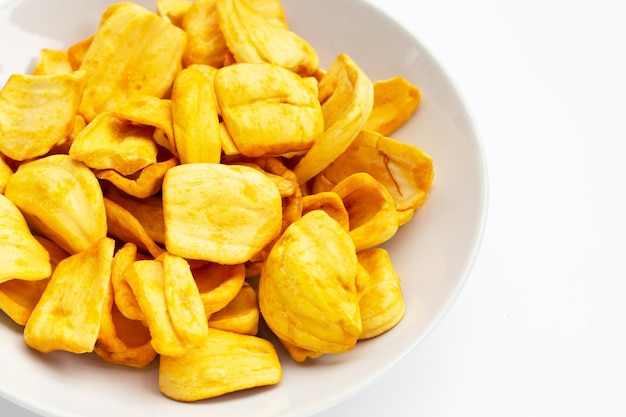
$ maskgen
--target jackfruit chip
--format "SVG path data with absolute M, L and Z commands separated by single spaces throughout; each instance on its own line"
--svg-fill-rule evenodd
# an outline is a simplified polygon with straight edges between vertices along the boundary
M 165 293 L 164 272 L 163 264 L 157 260 L 139 260 L 132 263 L 124 272 L 124 279 L 130 286 L 145 317 L 145 322 L 150 331 L 152 345 L 155 351 L 162 355 L 178 356 L 190 348 L 179 337 L 169 312 Z
M 283 339 L 279 339 L 280 342 L 286 350 L 291 358 L 295 361 L 300 363 L 304 362 L 308 359 L 314 359 L 319 357 L 323 355 L 323 352 L 315 351 L 303 348 L 295 345 Z
M 278 338 L 297 347 L 319 353 L 340 353 L 352 349 L 361 333 L 361 325 L 355 281 L 357 270 L 357 259 L 354 244 L 346 231 L 324 211 L 314 209 L 290 225 L 271 250 L 259 279 L 259 306 L 266 323 Z
M 51 275 L 52 269 L 48 252 L 33 236 L 24 217 L 16 205 L 4 195 L 0 194 L 0 250 L 3 262 L 0 271 L 0 283 L 13 279 L 19 279 L 33 281 L 47 278 Z
M 368 173 L 384 186 L 392 196 L 399 212 L 422 207 L 427 198 L 434 178 L 433 159 L 415 146 L 389 138 L 370 130 L 362 130 L 352 144 L 325 169 L 313 182 L 313 192 L 329 191 L 338 183 L 350 175 L 360 172 Z M 410 217 L 411 213 L 404 213 Z
M 163 281 L 166 304 L 171 321 L 179 339 L 185 345 L 197 347 L 205 344 L 208 337 L 208 323 L 202 299 L 189 265 L 185 259 L 165 252 L 158 259 L 163 265 Z
M 370 115 L 373 103 L 373 84 L 367 76 L 348 55 L 342 53 L 337 56 L 322 79 L 319 84 L 319 97 L 325 121 L 325 131 L 306 154 L 293 169 L 301 185 L 305 183 L 327 167 L 333 161 L 346 150 L 358 134 Z
M 136 261 L 141 259 L 138 254 L 136 245 L 131 242 L 126 242 L 116 252 L 113 259 L 111 269 L 111 282 L 113 290 L 114 302 L 121 314 L 129 319 L 137 321 L 145 322 L 146 318 L 129 283 L 125 279 L 125 275 L 126 269 Z
M 67 50 L 67 55 L 71 68 L 75 71 L 79 69 L 86 53 L 93 40 L 93 36 L 89 36 L 69 46 Z
M 405 314 L 406 308 L 402 294 L 401 281 L 393 266 L 388 252 L 380 247 L 359 252 L 357 256 L 360 263 L 371 277 L 360 292 L 359 304 L 362 324 L 362 332 L 359 339 L 365 339 L 377 336 L 389 330 L 398 324 Z
M 183 57 L 183 62 L 186 67 L 195 64 L 206 64 L 217 68 L 222 67 L 228 49 L 222 33 L 219 27 L 216 5 L 216 0 L 195 0 L 190 6 L 188 10 L 183 17 L 181 25 L 187 36 L 186 46 Z
M 288 29 L 288 24 L 281 2 L 278 0 L 245 0 L 248 6 L 266 19 L 267 21 L 275 26 Z
M 245 281 L 240 290 L 237 294 L 225 307 L 211 315 L 208 322 L 210 328 L 214 328 L 241 334 L 256 335 L 258 332 L 258 327 L 260 314 L 257 299 L 256 292 L 252 286 Z
M 13 170 L 9 164 L 7 163 L 2 155 L 0 155 L 0 194 L 4 194 L 5 189 L 9 178 L 13 173 Z
M 206 265 L 192 270 L 192 272 L 202 300 L 207 317 L 224 308 L 233 300 L 241 289 L 245 282 L 245 268 L 242 264 L 232 265 L 225 265 L 214 263 L 210 263 Z
M 216 397 L 232 392 L 255 387 L 277 384 L 282 379 L 282 370 L 278 355 L 272 343 L 267 340 L 254 336 L 234 333 L 217 329 L 210 329 L 208 341 L 204 346 L 189 350 L 177 357 L 166 355 L 161 356 L 159 367 L 159 388 L 164 395 L 175 400 L 187 402 Z
M 136 368 L 144 368 L 156 358 L 157 354 L 152 346 L 149 330 L 141 321 L 131 320 L 122 315 L 114 302 L 113 287 L 111 285 L 105 295 L 105 302 L 103 308 L 98 336 L 94 349 L 95 353 L 104 360 L 111 363 Z
M 171 253 L 185 258 L 204 260 L 225 264 L 236 264 L 245 262 L 272 240 L 280 233 L 282 216 L 282 200 L 276 185 L 263 174 L 250 167 L 207 163 L 196 163 L 174 166 L 167 171 L 163 184 L 163 195 L 166 249 Z
M 313 75 L 318 68 L 319 60 L 317 53 L 311 45 L 299 36 L 284 27 L 271 22 L 264 16 L 253 8 L 244 0 L 217 0 L 216 3 L 219 26 L 230 51 L 238 63 L 268 63 L 282 67 L 304 77 Z
M 22 164 L 10 178 L 7 184 L 5 194 L 20 209 L 30 226 L 71 254 L 82 252 L 107 235 L 107 222 L 101 187 L 93 173 L 87 166 L 65 154 L 58 154 L 45 157 Z
M 421 93 L 419 89 L 402 76 L 398 76 L 385 80 L 379 80 L 374 83 L 374 102 L 372 111 L 363 129 L 373 130 L 385 136 L 388 136 L 401 126 L 408 120 L 418 107 L 421 100 Z
M 156 0 L 156 11 L 158 15 L 164 18 L 176 26 L 181 27 L 182 23 L 184 17 L 191 7 L 194 1 L 184 0 Z
M 75 137 L 69 152 L 71 157 L 84 163 L 91 168 L 97 170 L 112 169 L 127 177 L 149 165 L 157 162 L 157 145 L 152 138 L 153 128 L 132 124 L 115 116 L 112 112 L 101 112 Z
M 165 240 L 165 232 L 163 208 L 162 201 L 159 196 L 153 196 L 146 198 L 139 199 L 128 195 L 111 186 L 104 186 L 105 197 L 121 206 L 132 214 L 139 222 L 147 234 L 154 242 L 164 244 Z
M 132 242 L 142 249 L 147 251 L 155 258 L 162 254 L 165 250 L 156 244 L 146 231 L 143 226 L 132 213 L 117 203 L 105 197 L 104 204 L 107 216 L 107 220 L 108 234 L 124 242 Z
M 337 221 L 340 226 L 346 231 L 350 231 L 350 221 L 348 212 L 339 194 L 330 191 L 328 192 L 321 192 L 309 195 L 303 197 L 302 215 L 314 210 L 323 210 L 332 218 Z
M 388 240 L 395 235 L 399 226 L 399 222 L 394 201 L 386 188 L 367 173 L 357 173 L 349 176 L 334 187 L 332 191 L 339 195 L 348 213 L 350 229 L 349 234 L 355 245 L 357 252 L 366 249 L 371 248 Z
M 217 101 L 212 84 L 204 74 L 194 69 L 187 68 L 179 72 L 174 81 L 171 96 L 172 117 L 175 143 L 179 159 L 181 164 L 201 162 L 219 163 L 221 156 L 221 144 Z
M 141 170 L 138 175 L 130 176 L 124 176 L 115 170 L 111 169 L 99 170 L 95 170 L 94 173 L 97 178 L 108 181 L 122 191 L 137 198 L 146 198 L 154 195 L 161 190 L 165 173 L 172 167 L 178 165 L 178 158 L 172 157 L 168 159 L 151 164 Z
M 214 80 L 216 94 L 224 122 L 238 149 L 246 156 L 255 157 L 270 155 L 280 155 L 309 149 L 322 133 L 324 127 L 320 104 L 317 98 L 317 84 L 313 78 L 302 78 L 295 74 L 276 65 L 247 63 L 232 65 L 219 69 Z
M 104 236 L 87 249 L 64 259 L 57 265 L 39 302 L 33 310 L 24 330 L 24 339 L 28 346 L 43 353 L 59 350 L 63 350 L 75 353 L 84 353 L 93 351 L 100 327 L 101 314 L 105 299 L 105 295 L 110 283 L 111 264 L 115 247 L 114 240 Z
M 74 70 L 71 66 L 68 56 L 68 52 L 64 51 L 49 49 L 42 49 L 37 62 L 33 70 L 33 75 L 57 75 L 70 73 Z
M 100 25 L 94 34 L 93 39 L 82 60 L 80 68 L 85 70 L 87 81 L 79 112 L 89 122 L 100 112 L 113 111 L 132 96 L 136 94 L 144 94 L 162 98 L 168 92 L 175 77 L 182 67 L 182 55 L 185 47 L 186 39 L 184 31 L 139 5 L 129 2 L 122 2 L 109 6 L 104 12 Z
M 0 92 L 0 152 L 13 160 L 22 161 L 44 155 L 54 147 L 67 141 L 73 129 L 73 124 L 83 92 L 86 75 L 84 71 L 76 71 L 70 73 L 58 75 L 35 75 L 15 74 L 10 77 Z
M 153 96 L 137 94 L 133 96 L 113 111 L 113 114 L 120 119 L 136 124 L 155 127 L 155 131 L 152 136 L 156 143 L 169 151 L 172 155 L 177 156 L 177 152 L 174 140 L 171 100 L 159 98 Z M 164 140 L 158 140 L 162 137 L 155 132 L 163 132 Z

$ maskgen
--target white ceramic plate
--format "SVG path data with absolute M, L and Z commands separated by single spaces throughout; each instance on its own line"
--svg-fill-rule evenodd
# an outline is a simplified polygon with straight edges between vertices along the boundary
M 28 409 L 48 417 L 100 417 L 121 416 L 145 417 L 172 416 L 180 417 L 221 416 L 269 417 L 308 416 L 321 411 L 354 394 L 378 377 L 418 344 L 438 321 L 455 298 L 468 274 L 478 249 L 485 219 L 487 187 L 483 152 L 475 128 L 461 99 L 445 73 L 425 48 L 406 31 L 378 10 L 360 0 L 282 0 L 292 29 L 310 42 L 319 51 L 322 67 L 327 67 L 338 53 L 347 52 L 374 81 L 401 75 L 418 85 L 423 95 L 421 106 L 411 121 L 392 136 L 419 146 L 434 157 L 436 177 L 429 200 L 408 225 L 404 226 L 386 247 L 402 279 L 407 308 L 406 316 L 395 329 L 373 340 L 362 342 L 349 353 L 321 358 L 298 366 L 281 351 L 284 368 L 283 381 L 276 386 L 251 390 L 193 404 L 183 404 L 165 398 L 158 390 L 156 364 L 142 371 L 108 365 L 94 355 L 75 355 L 63 352 L 42 355 L 28 349 L 23 341 L 21 329 L 0 312 L 0 394 Z M 63 48 L 93 33 L 107 0 L 0 0 L 0 81 L 3 85 L 10 73 L 30 71 L 40 48 Z M 154 1 L 141 0 L 151 10 Z

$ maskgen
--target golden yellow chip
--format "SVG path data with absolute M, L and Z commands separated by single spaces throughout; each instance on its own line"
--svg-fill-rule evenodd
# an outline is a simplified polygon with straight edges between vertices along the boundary
M 185 258 L 203 260 L 225 264 L 237 264 L 245 262 L 262 249 L 280 233 L 282 214 L 282 200 L 276 185 L 265 175 L 250 167 L 207 163 L 179 165 L 168 170 L 163 183 L 163 195 L 166 249 L 171 253 Z
M 33 75 L 57 75 L 70 73 L 74 70 L 71 65 L 68 56 L 68 52 L 50 49 L 42 49 L 40 52 L 39 58 L 33 70 Z
M 158 15 L 170 21 L 175 26 L 181 27 L 183 18 L 189 10 L 194 2 L 187 0 L 156 0 L 156 11 Z
M 32 348 L 44 353 L 56 350 L 64 350 L 75 353 L 83 353 L 93 351 L 98 335 L 102 310 L 105 300 L 105 295 L 110 283 L 111 264 L 116 243 L 112 239 L 104 237 L 84 251 L 62 260 L 57 266 L 39 302 L 33 310 L 24 330 L 25 342 Z
M 0 194 L 4 194 L 5 189 L 9 178 L 13 173 L 13 171 L 9 164 L 6 161 L 2 155 L 0 153 Z
M 145 316 L 139 305 L 131 287 L 125 279 L 125 275 L 126 269 L 139 259 L 137 251 L 137 247 L 134 243 L 126 242 L 122 247 L 118 249 L 113 258 L 111 269 L 111 281 L 114 297 L 114 302 L 121 314 L 128 319 L 145 322 Z
M 256 335 L 258 331 L 258 327 L 260 315 L 256 292 L 252 286 L 245 281 L 240 290 L 234 298 L 225 307 L 211 315 L 208 322 L 210 328 L 214 328 L 241 334 Z
M 357 270 L 357 260 L 354 244 L 346 231 L 324 211 L 314 209 L 290 225 L 273 247 L 266 261 L 259 280 L 259 303 L 261 312 L 267 324 L 279 339 L 303 349 L 323 353 L 339 353 L 352 349 L 361 333 L 361 325 L 355 281 Z
M 165 232 L 163 208 L 162 201 L 159 196 L 153 196 L 141 199 L 132 197 L 127 194 L 123 193 L 116 188 L 111 186 L 104 187 L 105 197 L 121 206 L 132 214 L 139 222 L 149 237 L 156 243 L 164 244 L 165 240 Z
M 319 84 L 319 99 L 321 103 L 325 122 L 325 130 L 323 134 L 295 167 L 294 171 L 301 185 L 305 183 L 327 167 L 334 160 L 345 151 L 358 134 L 370 115 L 373 103 L 373 84 L 367 76 L 348 55 L 342 53 L 337 56 L 322 79 Z
M 302 215 L 314 210 L 323 210 L 331 217 L 338 222 L 341 227 L 346 231 L 350 231 L 350 221 L 348 212 L 339 194 L 330 191 L 328 192 L 321 192 L 309 195 L 303 197 Z
M 216 5 L 216 0 L 195 0 L 182 18 L 181 26 L 184 30 L 187 36 L 187 40 L 186 47 L 184 51 L 183 62 L 186 67 L 195 64 L 203 64 L 212 66 L 217 68 L 222 67 L 228 49 L 222 33 L 219 27 Z
M 108 7 L 103 14 L 103 18 L 83 59 L 80 68 L 86 71 L 87 82 L 79 111 L 89 122 L 99 113 L 105 111 L 113 111 L 121 104 L 136 94 L 150 95 L 161 98 L 168 92 L 175 77 L 182 67 L 182 57 L 186 40 L 185 33 L 156 14 L 132 2 L 121 2 Z
M 399 323 L 403 317 L 406 309 L 402 293 L 400 278 L 397 274 L 391 262 L 388 252 L 380 247 L 360 252 L 357 254 L 359 263 L 368 274 L 370 278 L 360 291 L 359 305 L 362 323 L 362 333 L 358 339 L 372 338 L 389 330 Z
M 364 128 L 378 132 L 382 135 L 387 136 L 391 134 L 408 120 L 417 108 L 421 100 L 421 91 L 402 76 L 397 76 L 386 80 L 380 80 L 374 83 L 374 102 L 372 111 L 364 127 Z
M 153 128 L 132 124 L 117 117 L 111 112 L 101 112 L 75 137 L 69 152 L 71 157 L 84 163 L 91 168 L 97 170 L 112 169 L 127 177 L 149 165 L 157 162 L 157 145 L 152 138 Z
M 52 268 L 48 251 L 33 237 L 24 217 L 16 205 L 4 195 L 0 194 L 0 253 L 2 253 L 2 268 L 0 268 L 0 283 L 13 279 L 19 279 L 33 281 L 48 278 L 52 272 Z
M 93 36 L 89 36 L 89 37 L 81 40 L 73 44 L 67 49 L 68 59 L 70 65 L 73 70 L 78 70 L 80 67 L 87 51 L 93 40 Z
M 206 265 L 192 270 L 193 275 L 201 297 L 207 317 L 216 312 L 226 307 L 238 294 L 245 282 L 245 268 L 242 264 L 232 265 L 225 265 L 214 263 L 210 263 Z
M 159 388 L 164 395 L 175 400 L 188 402 L 211 398 L 235 391 L 278 383 L 282 377 L 282 370 L 277 353 L 272 343 L 259 337 L 234 333 L 210 328 L 208 342 L 202 347 L 188 350 L 182 355 L 175 357 L 164 355 L 160 357 L 159 372 Z
M 81 162 L 73 160 L 69 155 L 59 154 L 49 156 L 22 164 L 10 178 L 6 187 L 5 194 L 19 208 L 30 225 L 71 254 L 79 253 L 91 246 L 107 234 L 107 222 L 102 193 L 99 183 L 91 170 Z
M 188 68 L 182 70 L 177 76 L 174 82 L 171 95 L 172 116 L 175 144 L 179 159 L 182 164 L 202 162 L 219 163 L 221 156 L 221 144 L 217 103 L 212 83 L 203 73 L 194 69 Z
M 228 47 L 238 63 L 267 63 L 277 65 L 302 76 L 312 76 L 318 68 L 319 60 L 318 55 L 311 45 L 299 36 L 283 27 L 271 22 L 264 16 L 251 7 L 245 0 L 217 0 L 217 14 L 220 28 Z
M 85 76 L 85 71 L 78 71 L 60 75 L 31 75 L 15 74 L 11 76 L 0 92 L 0 152 L 13 160 L 21 161 L 40 156 L 46 154 L 50 149 L 67 141 L 73 130 L 73 124 L 83 92 Z

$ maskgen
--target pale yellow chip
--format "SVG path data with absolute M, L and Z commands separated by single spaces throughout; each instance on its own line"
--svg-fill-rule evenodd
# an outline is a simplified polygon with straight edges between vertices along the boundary
M 22 164 L 10 178 L 6 187 L 5 194 L 19 208 L 30 225 L 71 254 L 82 252 L 107 235 L 107 222 L 102 193 L 99 183 L 91 170 L 81 162 L 73 159 L 69 155 L 59 154 L 45 157 Z
M 85 71 L 77 71 L 71 73 L 59 75 L 33 75 L 15 74 L 11 76 L 0 92 L 0 152 L 13 160 L 21 161 L 45 155 L 52 148 L 66 142 L 73 130 L 73 125 L 85 84 Z
M 205 163 L 178 165 L 167 171 L 163 184 L 163 195 L 166 249 L 171 253 L 185 258 L 204 260 L 225 264 L 237 264 L 245 262 L 262 249 L 280 233 L 282 216 L 282 200 L 276 185 L 265 175 L 250 167 Z
M 282 368 L 276 350 L 270 341 L 255 336 L 239 334 L 217 329 L 210 329 L 208 341 L 203 347 L 188 350 L 182 355 L 175 357 L 165 355 L 160 357 L 159 372 L 159 388 L 164 395 L 175 400 L 188 402 L 216 397 L 232 392 L 250 388 L 276 384 L 282 379 Z
M 361 333 L 361 325 L 355 281 L 357 270 L 357 260 L 354 244 L 346 231 L 324 211 L 314 209 L 290 225 L 273 247 L 266 261 L 259 280 L 259 303 L 261 312 L 267 324 L 279 339 L 297 347 L 319 353 L 340 353 L 352 349 Z
M 29 347 L 44 353 L 59 350 L 63 350 L 75 353 L 84 353 L 93 351 L 100 327 L 101 314 L 110 282 L 111 264 L 115 247 L 115 241 L 105 236 L 84 251 L 62 260 L 57 266 L 40 300 L 33 310 L 24 330 L 24 338 Z
M 182 67 L 182 57 L 186 40 L 185 33 L 156 14 L 132 2 L 121 2 L 113 5 L 106 9 L 101 22 L 82 60 L 80 68 L 87 72 L 87 82 L 79 111 L 89 122 L 99 113 L 105 111 L 112 111 L 135 94 L 144 94 L 162 98 L 168 92 L 175 77 Z
M 364 339 L 378 336 L 396 326 L 404 316 L 406 309 L 402 293 L 400 278 L 396 272 L 387 251 L 381 248 L 376 248 L 359 252 L 357 256 L 360 264 L 368 274 L 370 278 L 360 291 L 359 305 L 362 323 L 362 332 L 359 338 Z
M 75 137 L 69 152 L 71 157 L 84 163 L 91 168 L 97 170 L 112 169 L 123 175 L 128 176 L 133 174 L 149 165 L 157 162 L 157 144 L 152 138 L 153 128 L 129 123 L 119 118 L 111 112 L 101 112 Z
M 216 94 L 224 122 L 238 149 L 246 156 L 255 157 L 270 155 L 280 155 L 309 149 L 322 133 L 324 128 L 321 107 L 317 97 L 317 84 L 313 78 L 302 78 L 294 73 L 275 65 L 259 63 L 248 63 L 231 65 L 220 69 L 216 74 L 214 82 Z

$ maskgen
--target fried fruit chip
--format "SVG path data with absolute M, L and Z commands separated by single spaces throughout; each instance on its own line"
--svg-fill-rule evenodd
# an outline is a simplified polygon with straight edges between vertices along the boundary
M 181 25 L 187 36 L 186 47 L 184 51 L 183 60 L 184 65 L 188 67 L 194 64 L 204 64 L 219 68 L 223 64 L 225 56 L 227 55 L 228 49 L 222 33 L 219 27 L 216 5 L 216 0 L 195 0 L 191 5 L 183 17 Z
M 147 234 L 154 242 L 163 244 L 165 241 L 165 232 L 163 208 L 162 201 L 159 195 L 141 199 L 135 198 L 119 191 L 113 186 L 103 187 L 105 193 L 105 197 L 121 206 L 132 214 L 139 222 Z
M 49 278 L 33 281 L 28 281 L 20 279 L 14 279 L 0 283 L 0 310 L 4 311 L 10 318 L 18 324 L 24 326 L 41 297 L 49 281 Z M 50 240 L 36 235 L 35 239 L 48 251 L 52 268 L 53 271 L 60 261 L 61 261 L 70 255 L 61 248 Z
M 348 212 L 339 194 L 331 191 L 326 192 L 321 192 L 309 195 L 303 197 L 303 202 L 302 215 L 314 210 L 323 210 L 331 217 L 338 222 L 341 227 L 346 231 L 350 231 L 350 221 Z
M 202 162 L 219 163 L 221 156 L 221 145 L 217 101 L 212 83 L 204 74 L 194 69 L 186 68 L 179 73 L 174 82 L 171 95 L 172 116 L 175 142 L 179 160 L 181 164 Z
M 311 76 L 316 72 L 319 62 L 318 55 L 311 45 L 294 33 L 284 28 L 272 23 L 264 16 L 252 8 L 245 0 L 217 0 L 217 14 L 220 28 L 230 51 L 238 63 L 267 63 L 277 65 L 302 76 Z
M 241 334 L 256 335 L 258 331 L 259 317 L 260 316 L 256 293 L 253 287 L 245 281 L 240 290 L 227 306 L 211 315 L 208 322 L 210 328 L 214 328 Z
M 82 252 L 107 234 L 107 223 L 102 191 L 98 182 L 92 171 L 81 162 L 73 160 L 69 155 L 59 154 L 49 156 L 20 165 L 18 169 L 10 178 L 4 194 L 14 202 L 24 215 L 29 225 L 71 254 Z
M 11 167 L 7 163 L 2 155 L 0 155 L 0 194 L 4 194 L 5 189 L 9 178 L 13 173 L 13 171 Z
M 124 277 L 132 289 L 139 305 L 145 316 L 145 320 L 149 328 L 152 340 L 152 345 L 156 352 L 163 355 L 177 356 L 192 348 L 197 347 L 205 342 L 206 330 L 208 325 L 199 295 L 198 290 L 193 281 L 193 277 L 188 267 L 182 268 L 176 263 L 172 264 L 170 257 L 164 257 L 163 262 L 159 260 L 137 260 L 125 270 Z M 184 321 L 180 323 L 180 317 L 185 317 Z M 185 302 L 179 305 L 182 298 Z M 178 257 L 179 262 L 184 260 Z
M 24 330 L 24 337 L 28 346 L 43 353 L 59 350 L 64 350 L 75 353 L 93 352 L 99 331 L 101 314 L 105 299 L 105 295 L 110 283 L 111 264 L 115 246 L 114 240 L 105 236 L 84 251 L 62 260 L 57 266 L 39 302 L 33 310 Z
M 156 11 L 158 15 L 168 20 L 176 26 L 181 27 L 182 23 L 184 17 L 191 7 L 194 1 L 184 0 L 156 0 Z
M 104 12 L 102 21 L 79 67 L 87 72 L 87 82 L 79 111 L 87 121 L 91 121 L 99 112 L 112 111 L 135 94 L 144 94 L 162 98 L 168 91 L 176 75 L 182 67 L 182 57 L 186 40 L 185 33 L 156 14 L 140 6 L 130 2 L 122 2 L 111 6 Z
M 139 321 L 145 321 L 145 316 L 139 305 L 131 287 L 125 279 L 125 275 L 126 269 L 139 259 L 136 245 L 131 242 L 127 242 L 120 248 L 116 252 L 113 259 L 111 269 L 111 281 L 114 297 L 114 302 L 121 314 L 129 319 Z
M 217 329 L 210 329 L 208 342 L 200 348 L 192 349 L 177 357 L 161 356 L 159 368 L 159 388 L 164 395 L 175 400 L 187 402 L 216 397 L 232 392 L 255 387 L 277 384 L 282 379 L 282 370 L 277 353 L 271 342 L 255 336 L 234 333 Z
M 73 131 L 74 121 L 83 92 L 85 75 L 85 71 L 77 71 L 71 73 L 59 75 L 33 75 L 15 74 L 11 76 L 0 92 L 0 152 L 13 160 L 21 161 L 44 155 L 54 147 L 65 142 Z
M 149 165 L 157 162 L 157 145 L 152 138 L 153 128 L 132 124 L 115 116 L 112 112 L 101 112 L 75 137 L 68 154 L 73 158 L 83 162 L 93 170 L 112 169 L 126 176 L 131 175 Z
M 406 79 L 400 76 L 396 76 L 387 80 L 380 80 L 374 83 L 374 102 L 372 111 L 364 127 L 366 129 L 375 131 L 385 136 L 389 135 L 406 122 L 418 107 L 421 100 L 421 95 L 420 90 Z
M 41 49 L 39 59 L 33 70 L 33 75 L 57 75 L 71 73 L 73 70 L 69 60 L 67 51 L 62 51 L 50 49 Z
M 259 279 L 259 300 L 260 310 L 268 326 L 278 338 L 296 347 L 320 353 L 340 353 L 352 349 L 361 333 L 361 325 L 355 281 L 357 270 L 357 259 L 354 245 L 347 232 L 323 210 L 313 210 L 290 225 L 271 250 Z
M 151 164 L 141 170 L 137 176 L 125 176 L 113 169 L 99 170 L 94 171 L 95 177 L 108 181 L 122 191 L 137 198 L 146 198 L 154 195 L 161 190 L 165 173 L 172 167 L 178 165 L 178 158 L 172 157 L 168 159 Z
M 276 65 L 247 63 L 227 66 L 219 70 L 214 79 L 215 90 L 224 122 L 238 149 L 247 157 L 258 157 L 268 155 L 280 155 L 309 149 L 323 131 L 323 117 L 317 95 L 317 82 L 311 78 L 302 78 L 295 74 Z
M 364 287 L 360 292 L 359 304 L 362 323 L 362 333 L 358 339 L 365 339 L 377 336 L 389 330 L 399 323 L 403 317 L 406 309 L 402 294 L 400 279 L 391 262 L 388 252 L 380 247 L 368 250 L 362 251 L 357 254 L 358 260 L 370 277 Z
M 164 249 L 158 246 L 148 234 L 139 221 L 133 214 L 117 203 L 105 197 L 104 204 L 107 216 L 107 221 L 108 233 L 112 236 L 117 238 L 124 242 L 130 242 L 134 243 L 144 250 L 148 251 L 155 258 L 163 253 Z
M 367 173 L 357 173 L 349 176 L 334 187 L 333 191 L 340 196 L 348 213 L 350 227 L 349 234 L 355 245 L 357 252 L 366 249 L 371 248 L 388 240 L 397 232 L 399 225 L 398 217 L 393 199 L 384 186 Z
M 81 40 L 69 46 L 67 50 L 67 55 L 70 65 L 73 70 L 78 70 L 80 67 L 86 53 L 93 40 L 93 36 L 89 37 Z
M 19 279 L 33 281 L 48 278 L 52 272 L 52 268 L 48 251 L 33 236 L 24 217 L 16 205 L 4 195 L 0 194 L 0 253 L 2 253 L 2 268 L 0 268 L 0 283 L 13 279 Z
M 282 214 L 282 200 L 276 185 L 265 175 L 250 167 L 207 163 L 179 165 L 168 170 L 163 183 L 163 195 L 166 249 L 171 253 L 185 258 L 210 261 L 225 264 L 237 264 L 245 262 L 264 247 L 280 233 Z
M 131 320 L 122 315 L 114 302 L 113 289 L 111 285 L 105 295 L 105 301 L 102 313 L 99 334 L 94 349 L 95 353 L 105 361 L 115 364 L 138 368 L 144 368 L 156 358 L 157 354 L 151 344 L 151 337 L 148 329 L 141 321 Z
M 325 131 L 302 159 L 298 163 L 294 169 L 301 185 L 308 181 L 324 169 L 348 148 L 366 122 L 371 112 L 373 101 L 373 86 L 371 81 L 348 55 L 341 53 L 331 64 L 327 72 L 319 83 L 319 100 L 321 104 L 325 122 Z
M 394 199 L 398 212 L 420 208 L 427 199 L 434 177 L 433 161 L 431 157 L 415 146 L 392 139 L 370 130 L 363 130 L 345 152 L 329 165 L 315 180 L 313 186 L 313 192 L 328 191 L 338 183 L 350 175 L 360 172 L 368 173 L 385 186 Z
M 238 294 L 245 282 L 245 268 L 242 264 L 230 265 L 225 265 L 214 263 L 210 263 L 206 265 L 192 270 L 192 271 L 207 317 L 216 312 L 226 307 Z

